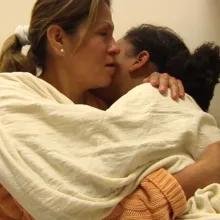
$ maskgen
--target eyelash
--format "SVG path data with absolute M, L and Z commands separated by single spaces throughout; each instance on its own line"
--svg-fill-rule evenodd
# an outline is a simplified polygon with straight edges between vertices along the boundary
M 109 34 L 106 32 L 101 32 L 100 35 L 104 37 L 105 37 Z

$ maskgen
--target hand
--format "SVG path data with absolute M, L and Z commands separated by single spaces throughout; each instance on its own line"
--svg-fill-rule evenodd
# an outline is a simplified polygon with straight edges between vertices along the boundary
M 177 174 L 173 175 L 177 180 L 182 187 L 185 193 L 187 199 L 194 195 L 195 191 L 200 188 L 203 188 L 213 183 L 220 183 L 220 159 L 219 161 L 220 155 L 220 142 L 216 142 L 208 146 L 204 151 L 201 156 L 199 161 L 194 164 L 187 167 L 183 170 Z
M 172 89 L 171 90 L 171 95 L 173 99 L 184 98 L 185 94 L 184 88 L 182 82 L 166 73 L 162 73 L 154 72 L 148 78 L 144 79 L 143 83 L 152 83 L 150 84 L 156 87 L 159 87 L 159 91 L 163 94 L 166 93 L 168 88 Z

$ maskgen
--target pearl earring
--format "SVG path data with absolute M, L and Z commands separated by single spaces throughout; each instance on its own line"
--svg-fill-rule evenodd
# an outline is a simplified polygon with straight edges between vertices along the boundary
M 60 49 L 60 52 L 63 53 L 64 53 L 64 49 Z

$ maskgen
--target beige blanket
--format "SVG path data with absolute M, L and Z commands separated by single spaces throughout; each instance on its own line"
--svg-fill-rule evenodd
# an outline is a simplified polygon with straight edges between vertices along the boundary
M 163 97 L 152 85 L 144 84 L 134 89 L 118 101 L 107 111 L 101 111 L 88 106 L 76 105 L 47 83 L 27 73 L 0 74 L 0 124 L 0 181 L 30 214 L 40 220 L 95 220 L 101 219 L 108 215 L 118 202 L 133 191 L 144 177 L 162 166 L 172 173 L 178 172 L 198 158 L 203 149 L 209 144 L 220 139 L 220 132 L 213 117 L 201 111 L 189 95 L 184 100 L 174 101 L 169 97 Z M 193 215 L 197 217 L 189 219 L 203 219 L 204 215 L 201 211 L 207 213 L 211 218 L 220 211 L 214 207 L 220 207 L 219 198 L 219 185 L 213 185 L 203 191 L 198 191 L 196 196 L 189 203 L 188 213 L 181 218 Z M 210 208 L 205 207 L 196 204 L 210 204 Z M 209 198 L 208 193 L 214 193 Z

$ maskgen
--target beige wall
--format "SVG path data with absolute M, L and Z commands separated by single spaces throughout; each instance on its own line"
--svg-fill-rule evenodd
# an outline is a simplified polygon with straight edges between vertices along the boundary
M 116 26 L 115 33 L 115 37 L 117 38 L 121 37 L 126 30 L 131 27 L 137 25 L 141 23 L 149 23 L 159 25 L 164 25 L 169 27 L 173 29 L 182 36 L 190 48 L 194 48 L 205 41 L 215 41 L 220 44 L 220 0 L 113 0 L 113 18 L 115 22 Z
M 127 30 L 131 27 L 143 23 L 149 23 L 168 26 L 180 34 L 191 49 L 192 49 L 205 41 L 216 41 L 220 46 L 220 0 L 113 0 L 113 18 L 116 26 L 115 33 L 116 39 L 120 38 L 124 33 Z M 0 0 L 0 12 L 1 16 L 0 23 L 0 28 L 1 32 L 0 37 L 0 49 L 3 42 L 9 35 L 13 33 L 17 25 L 22 24 L 27 24 L 29 21 L 31 10 L 35 0 Z M 220 86 L 218 86 L 215 98 L 210 109 L 213 114 L 219 121 L 220 126 L 220 107 L 219 103 L 220 97 Z
M 213 115 L 217 121 L 219 128 L 220 126 L 220 85 L 219 83 L 216 87 L 215 91 L 215 95 L 211 103 L 210 110 L 209 108 L 209 113 Z
M 0 18 L 1 16 L 0 23 L 0 28 L 1 32 L 0 37 L 0 48 L 1 48 L 4 41 L 14 32 L 15 28 L 19 25 L 23 25 L 28 23 L 30 18 L 31 10 L 35 1 L 36 0 L 0 0 Z
M 116 24 L 115 37 L 118 38 L 129 28 L 141 23 L 150 23 L 169 26 L 178 32 L 186 41 L 190 48 L 194 48 L 204 41 L 210 40 L 220 43 L 220 0 L 113 0 L 113 18 Z M 21 0 L 17 1 L 13 0 L 0 0 L 0 12 L 1 16 L 0 23 L 1 30 L 0 39 L 0 47 L 5 39 L 14 31 L 17 25 L 22 24 L 27 24 L 29 21 L 31 10 L 35 0 Z

